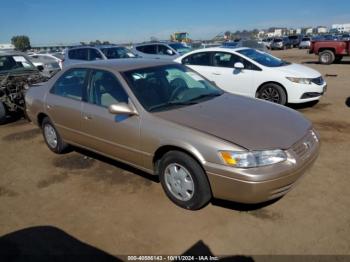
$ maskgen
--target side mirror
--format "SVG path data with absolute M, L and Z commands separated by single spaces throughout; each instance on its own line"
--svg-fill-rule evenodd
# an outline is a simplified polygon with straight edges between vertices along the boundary
M 244 68 L 244 67 L 243 63 L 239 62 L 237 62 L 234 64 L 234 68 L 239 70 L 243 70 Z
M 126 103 L 123 102 L 123 103 L 114 104 L 110 105 L 108 109 L 111 114 L 116 114 L 114 115 L 120 114 L 133 115 L 137 115 L 137 113 L 134 108 L 133 108 Z
M 172 50 L 168 49 L 167 48 L 166 53 L 169 55 L 174 55 L 174 52 Z
M 42 72 L 43 70 L 44 72 L 44 67 L 41 65 L 36 66 L 37 69 Z

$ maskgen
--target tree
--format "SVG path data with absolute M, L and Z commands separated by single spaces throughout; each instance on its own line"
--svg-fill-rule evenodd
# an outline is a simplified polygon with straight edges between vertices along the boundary
M 18 35 L 20 36 L 14 36 L 11 38 L 11 42 L 15 47 L 15 49 L 23 52 L 29 50 L 31 48 L 30 44 L 30 40 L 28 36 L 22 35 Z
M 102 44 L 100 40 L 95 40 L 97 41 L 92 41 L 91 40 L 90 45 L 101 45 Z
M 103 41 L 103 43 L 101 44 L 106 45 L 110 45 L 110 42 L 108 41 Z
M 85 46 L 87 44 L 84 42 L 80 42 L 81 45 Z

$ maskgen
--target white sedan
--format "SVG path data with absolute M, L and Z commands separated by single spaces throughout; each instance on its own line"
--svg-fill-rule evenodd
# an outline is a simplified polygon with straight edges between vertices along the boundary
M 262 51 L 249 48 L 210 48 L 193 51 L 175 59 L 176 62 L 181 63 L 196 71 L 215 83 L 219 87 L 228 92 L 241 95 L 258 98 L 281 104 L 294 103 L 301 103 L 319 100 L 326 90 L 326 83 L 319 72 L 303 65 L 289 63 Z

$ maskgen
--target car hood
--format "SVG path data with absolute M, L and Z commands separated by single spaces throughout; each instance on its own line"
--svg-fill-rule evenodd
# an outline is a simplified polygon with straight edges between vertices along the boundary
M 311 127 L 311 123 L 307 120 L 299 113 L 289 108 L 268 102 L 225 93 L 219 97 L 201 103 L 172 110 L 154 113 L 154 115 L 162 119 L 206 133 L 235 144 L 250 150 L 279 149 L 287 149 L 303 137 Z
M 275 69 L 282 73 L 287 77 L 292 77 L 311 78 L 316 78 L 321 76 L 321 74 L 317 71 L 313 69 L 306 66 L 301 65 L 297 64 L 291 64 L 285 66 L 274 68 Z

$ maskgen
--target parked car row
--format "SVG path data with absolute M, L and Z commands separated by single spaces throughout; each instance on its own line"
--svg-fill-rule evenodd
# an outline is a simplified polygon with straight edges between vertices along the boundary
M 194 210 L 204 207 L 213 197 L 245 203 L 258 203 L 278 198 L 286 194 L 316 158 L 319 150 L 319 137 L 311 123 L 295 111 L 276 104 L 298 103 L 318 100 L 326 90 L 326 84 L 320 73 L 307 67 L 290 63 L 259 50 L 245 47 L 228 48 L 222 47 L 208 48 L 191 51 L 185 46 L 159 42 L 135 45 L 131 50 L 121 46 L 82 46 L 66 50 L 63 61 L 63 69 L 45 82 L 30 87 L 23 85 L 21 93 L 11 94 L 11 85 L 0 89 L 0 121 L 13 106 L 24 111 L 29 118 L 42 129 L 44 139 L 49 149 L 56 153 L 65 153 L 72 145 L 84 148 L 131 165 L 159 177 L 164 191 L 171 201 L 183 208 Z M 20 72 L 30 71 L 39 76 L 43 74 L 24 56 L 20 60 L 18 54 L 14 54 L 11 61 L 8 56 L 0 61 L 0 70 Z M 43 81 L 29 81 L 33 77 L 25 75 L 26 80 L 31 84 Z M 7 100 L 18 95 L 18 100 L 10 104 Z M 31 59 L 41 58 L 39 54 L 34 54 Z M 285 125 L 286 121 L 294 125 Z

